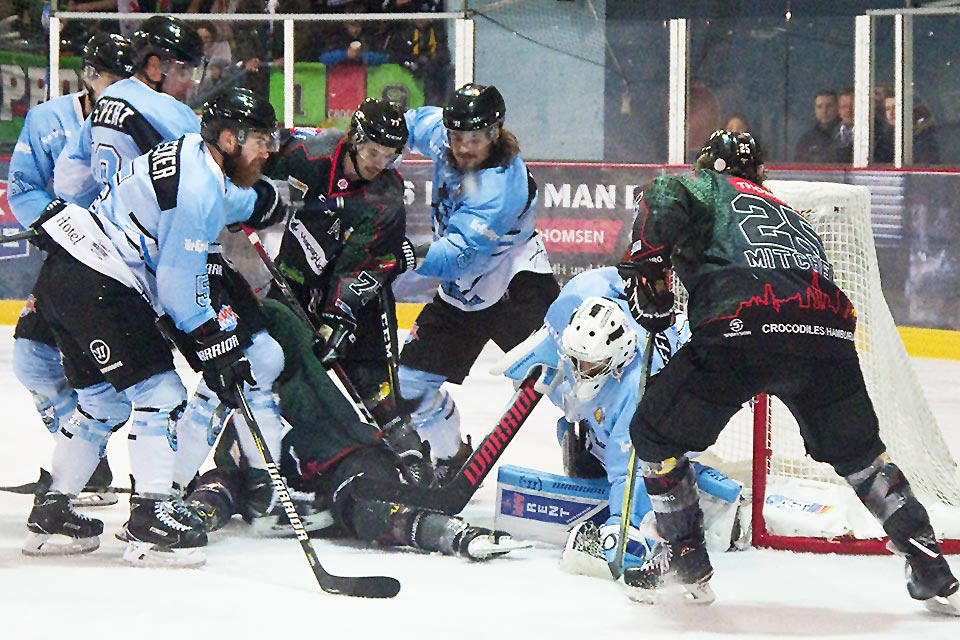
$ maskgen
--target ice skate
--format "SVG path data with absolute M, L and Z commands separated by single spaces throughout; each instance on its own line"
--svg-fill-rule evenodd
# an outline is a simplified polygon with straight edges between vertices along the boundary
M 442 486 L 453 479 L 473 453 L 472 440 L 468 435 L 466 441 L 461 443 L 460 447 L 456 453 L 450 458 L 441 458 L 437 459 L 434 465 L 434 472 L 437 486 Z
M 317 500 L 315 494 L 290 489 L 289 493 L 305 531 L 312 533 L 329 527 L 334 524 L 333 514 L 324 500 Z M 294 536 L 295 532 L 289 522 L 282 504 L 277 502 L 268 514 L 254 518 L 250 523 L 253 534 L 263 537 L 279 537 Z
M 36 496 L 33 508 L 29 516 L 27 526 L 31 534 L 22 546 L 22 553 L 31 556 L 56 555 L 72 555 L 91 552 L 100 547 L 99 535 L 103 532 L 103 524 L 100 520 L 89 518 L 74 511 L 72 507 L 70 497 L 62 493 L 48 492 Z
M 112 505 L 118 503 L 118 496 L 111 488 L 113 477 L 107 458 L 103 456 L 100 460 L 96 469 L 84 488 L 79 495 L 72 499 L 73 507 L 99 507 Z
M 499 557 L 516 550 L 529 548 L 533 545 L 528 542 L 514 539 L 508 533 L 501 531 L 495 531 L 484 528 L 467 525 L 456 537 L 453 543 L 455 554 L 476 561 L 483 561 Z
M 932 535 L 918 535 L 908 539 L 908 543 L 914 547 L 905 552 L 890 542 L 887 546 L 888 550 L 905 558 L 905 573 L 908 593 L 914 599 L 923 601 L 926 608 L 935 613 L 960 617 L 960 584 L 952 572 Z
M 580 523 L 571 530 L 561 557 L 560 566 L 562 570 L 577 575 L 583 575 L 608 580 L 612 578 L 611 570 L 604 554 L 598 528 L 594 522 L 588 520 Z
M 192 518 L 182 514 L 170 497 L 151 498 L 143 496 L 132 496 L 131 501 L 131 514 L 123 532 L 128 545 L 123 555 L 124 561 L 139 566 L 170 567 L 196 567 L 204 564 L 206 559 L 203 549 L 208 542 L 205 531 L 190 524 L 196 516 Z
M 711 604 L 716 598 L 709 581 L 713 573 L 704 542 L 684 540 L 674 544 L 658 543 L 650 557 L 641 566 L 627 568 L 622 577 L 629 599 L 646 604 L 658 604 L 676 602 L 691 604 Z

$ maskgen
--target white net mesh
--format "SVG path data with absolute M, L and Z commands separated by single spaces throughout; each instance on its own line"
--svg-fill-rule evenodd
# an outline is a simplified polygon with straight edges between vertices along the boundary
M 868 390 L 879 418 L 881 435 L 891 456 L 909 479 L 918 498 L 934 513 L 960 506 L 960 476 L 912 367 L 882 293 L 870 219 L 870 193 L 866 187 L 840 184 L 791 181 L 769 181 L 766 186 L 810 221 L 821 237 L 836 274 L 836 281 L 849 296 L 857 310 L 858 322 L 855 340 Z M 767 462 L 769 486 L 778 486 L 791 479 L 846 485 L 829 465 L 816 462 L 806 455 L 796 422 L 782 403 L 771 398 L 768 420 L 768 444 L 772 454 Z M 703 459 L 748 484 L 752 460 L 752 408 L 745 408 L 733 419 Z

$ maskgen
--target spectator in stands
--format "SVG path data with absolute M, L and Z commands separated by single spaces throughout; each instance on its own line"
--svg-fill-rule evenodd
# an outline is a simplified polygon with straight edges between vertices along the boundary
M 802 135 L 796 147 L 795 159 L 797 162 L 818 164 L 825 163 L 834 163 L 838 161 L 836 138 L 841 121 L 838 112 L 838 97 L 836 92 L 832 90 L 822 90 L 815 97 L 814 113 L 816 120 L 815 125 Z
M 933 115 L 929 108 L 921 103 L 917 103 L 913 110 L 913 149 L 912 164 L 921 165 L 940 164 L 940 154 L 939 145 L 936 138 L 936 129 Z M 884 107 L 885 118 L 890 134 L 889 162 L 893 162 L 893 131 L 896 121 L 896 98 L 892 96 L 885 98 Z
M 894 138 L 895 104 L 893 89 L 887 85 L 877 85 L 874 90 L 874 143 L 873 162 L 887 164 L 893 162 L 894 154 Z M 887 105 L 889 100 L 891 109 L 888 114 Z
M 852 88 L 846 88 L 838 94 L 838 114 L 841 121 L 838 128 L 835 141 L 837 153 L 837 162 L 846 163 L 851 163 L 853 158 L 854 105 L 854 92 Z
M 206 74 L 199 90 L 204 92 L 219 84 L 229 72 L 232 61 L 232 56 L 230 43 L 220 37 L 212 22 L 208 21 L 194 23 L 203 43 L 203 53 L 207 60 Z
M 324 42 L 324 50 L 318 57 L 319 61 L 328 66 L 333 66 L 341 64 L 361 64 L 371 66 L 387 63 L 389 58 L 382 48 L 382 39 L 368 29 L 365 22 L 354 20 L 347 20 L 333 33 Z
M 446 43 L 446 36 L 441 24 L 437 21 L 423 20 L 398 23 L 390 37 L 389 44 L 390 58 L 395 62 L 409 69 L 423 90 L 425 105 L 444 105 L 452 91 L 452 78 L 450 72 L 450 55 Z

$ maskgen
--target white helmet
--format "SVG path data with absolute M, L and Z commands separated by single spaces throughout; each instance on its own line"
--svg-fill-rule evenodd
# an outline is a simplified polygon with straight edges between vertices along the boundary
M 624 369 L 636 357 L 638 337 L 621 307 L 615 301 L 602 297 L 592 297 L 583 301 L 573 314 L 569 323 L 562 335 L 562 347 L 564 356 L 569 360 L 575 383 L 573 393 L 579 400 L 588 400 L 596 395 L 609 375 L 619 379 Z

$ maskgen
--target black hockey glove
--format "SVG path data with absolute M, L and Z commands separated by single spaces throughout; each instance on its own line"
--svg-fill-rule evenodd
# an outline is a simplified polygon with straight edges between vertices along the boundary
M 59 198 L 55 198 L 43 210 L 37 220 L 30 225 L 30 228 L 35 231 L 36 235 L 28 239 L 29 242 L 42 251 L 48 252 L 59 245 L 47 233 L 41 226 L 47 221 L 62 211 L 65 207 L 67 203 L 63 200 Z
M 415 270 L 417 265 L 417 259 L 415 247 L 411 241 L 407 238 L 404 238 L 401 244 L 401 250 L 399 258 L 399 268 L 398 273 L 402 273 Z
M 321 318 L 321 324 L 317 327 L 318 339 L 314 346 L 314 353 L 323 365 L 327 366 L 338 360 L 343 358 L 350 346 L 356 342 L 355 330 L 356 324 L 346 317 L 330 313 L 322 313 Z
M 243 350 L 250 344 L 249 340 L 242 341 L 235 330 L 223 331 L 215 320 L 209 320 L 189 334 L 196 343 L 196 356 L 200 363 L 204 381 L 223 403 L 232 408 L 240 408 L 240 402 L 237 392 L 237 384 L 247 383 L 252 386 L 257 384 Z
M 623 261 L 618 266 L 618 271 L 624 282 L 625 291 L 631 313 L 636 321 L 650 333 L 658 333 L 664 331 L 674 323 L 675 317 L 673 308 L 676 296 L 668 289 L 666 278 L 666 270 L 669 266 L 669 258 L 661 256 L 654 256 L 655 260 L 633 261 Z
M 246 222 L 249 227 L 259 230 L 281 222 L 286 214 L 286 207 L 275 185 L 270 179 L 262 178 L 252 186 L 257 196 L 252 215 Z

